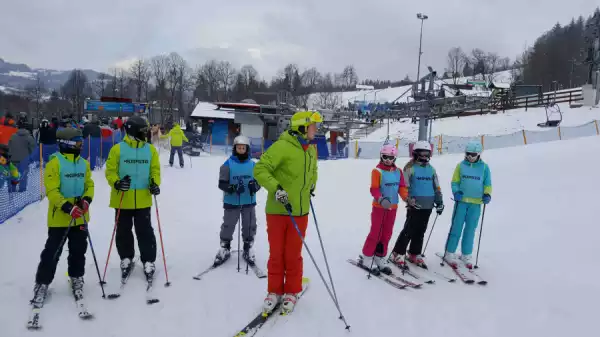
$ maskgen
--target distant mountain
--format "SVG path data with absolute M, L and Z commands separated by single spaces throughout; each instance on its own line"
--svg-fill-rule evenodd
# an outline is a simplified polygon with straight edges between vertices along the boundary
M 6 92 L 12 89 L 23 89 L 28 86 L 35 84 L 36 76 L 39 74 L 46 88 L 50 90 L 55 89 L 59 89 L 68 79 L 69 75 L 72 70 L 56 70 L 37 68 L 39 69 L 33 69 L 25 64 L 9 63 L 0 58 L 0 89 Z M 89 82 L 96 80 L 101 73 L 93 70 L 85 69 L 83 71 Z

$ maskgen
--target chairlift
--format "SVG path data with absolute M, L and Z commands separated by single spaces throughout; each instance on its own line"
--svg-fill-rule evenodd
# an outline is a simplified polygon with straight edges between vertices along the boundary
M 554 103 L 551 103 L 547 105 L 546 104 L 545 108 L 547 120 L 543 123 L 537 123 L 538 127 L 558 127 L 560 124 L 562 120 L 562 113 L 558 104 Z

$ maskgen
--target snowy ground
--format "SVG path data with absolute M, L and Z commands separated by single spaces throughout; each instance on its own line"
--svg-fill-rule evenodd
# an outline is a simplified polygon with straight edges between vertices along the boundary
M 432 136 L 440 134 L 465 137 L 483 135 L 499 135 L 508 134 L 525 129 L 539 131 L 554 130 L 554 128 L 547 129 L 538 127 L 537 124 L 546 121 L 546 112 L 544 107 L 539 108 L 519 109 L 510 110 L 505 113 L 472 116 L 457 118 L 458 117 L 440 119 L 433 121 Z M 575 108 L 570 108 L 568 104 L 559 104 L 563 115 L 561 126 L 578 126 L 600 118 L 600 109 L 587 107 Z M 416 140 L 418 136 L 418 124 L 411 124 L 409 119 L 404 119 L 403 122 L 391 122 L 389 134 L 391 139 L 398 139 Z M 361 141 L 378 141 L 385 140 L 388 134 L 387 125 L 383 125 L 380 129 L 361 139 Z
M 598 228 L 593 210 L 597 205 L 595 191 L 600 190 L 600 179 L 574 182 L 569 174 L 577 162 L 577 176 L 592 177 L 600 170 L 600 158 L 589 154 L 600 152 L 600 136 L 487 151 L 482 155 L 491 167 L 494 187 L 493 199 L 486 212 L 479 272 L 489 280 L 487 287 L 439 281 L 422 289 L 398 290 L 376 279 L 367 280 L 365 273 L 344 261 L 359 254 L 369 228 L 370 198 L 368 186 L 375 160 L 339 160 L 319 163 L 319 181 L 314 202 L 342 309 L 353 330 L 346 333 L 309 257 L 305 252 L 305 275 L 312 279 L 311 287 L 299 303 L 293 317 L 279 317 L 275 324 L 265 326 L 258 336 L 314 337 L 357 336 L 481 337 L 528 336 L 593 336 L 600 288 L 596 266 Z M 141 267 L 135 271 L 122 298 L 112 301 L 102 299 L 90 250 L 87 255 L 86 295 L 90 309 L 97 315 L 94 321 L 79 321 L 65 277 L 66 253 L 61 257 L 51 299 L 42 312 L 43 331 L 30 332 L 25 329 L 36 267 L 46 236 L 46 201 L 30 206 L 15 218 L 0 226 L 0 337 L 38 336 L 89 337 L 174 336 L 233 336 L 259 309 L 266 291 L 266 281 L 236 270 L 236 258 L 199 281 L 192 280 L 193 275 L 210 264 L 218 247 L 218 234 L 222 215 L 221 194 L 217 188 L 218 168 L 224 158 L 202 157 L 194 159 L 194 167 L 184 169 L 164 168 L 162 191 L 159 202 L 171 287 L 165 289 L 161 256 L 157 261 L 156 293 L 161 302 L 152 306 L 145 305 Z M 91 232 L 99 262 L 103 268 L 113 226 L 113 211 L 107 207 L 109 189 L 102 172 L 95 172 L 96 196 L 92 206 Z M 432 158 L 444 188 L 447 210 L 438 221 L 427 252 L 432 269 L 442 270 L 433 253 L 442 250 L 451 218 L 450 177 L 461 155 L 445 155 Z M 265 193 L 260 193 L 258 206 L 259 228 L 255 244 L 259 265 L 265 269 L 268 252 L 264 216 Z M 118 258 L 113 248 L 108 274 L 108 289 L 114 290 L 118 281 Z M 307 239 L 315 254 L 320 250 L 312 219 Z M 399 210 L 391 247 L 404 221 L 404 210 Z

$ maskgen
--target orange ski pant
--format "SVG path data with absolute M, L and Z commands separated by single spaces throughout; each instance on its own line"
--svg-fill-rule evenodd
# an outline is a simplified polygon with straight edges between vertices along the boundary
M 275 215 L 267 214 L 266 217 L 268 238 L 270 249 L 270 253 L 268 263 L 268 292 L 280 295 L 287 293 L 295 294 L 301 292 L 302 288 L 303 266 L 302 250 L 303 244 L 291 220 L 290 216 L 284 215 Z M 308 221 L 308 215 L 294 218 L 304 238 L 306 232 Z

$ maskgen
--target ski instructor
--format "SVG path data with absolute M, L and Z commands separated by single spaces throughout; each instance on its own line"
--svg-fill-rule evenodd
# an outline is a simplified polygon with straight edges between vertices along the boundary
M 291 206 L 291 212 L 304 238 L 307 227 L 311 194 L 313 193 L 317 180 L 317 153 L 315 147 L 308 144 L 314 138 L 319 124 L 323 121 L 322 117 L 318 112 L 308 111 L 294 113 L 290 121 L 290 129 L 282 133 L 279 138 L 261 157 L 254 169 L 254 175 L 259 185 L 264 187 L 268 192 L 266 207 L 266 214 L 267 230 L 270 252 L 268 263 L 268 294 L 264 302 L 264 312 L 272 312 L 281 301 L 283 310 L 292 312 L 299 294 L 302 290 L 303 263 L 302 252 L 302 241 L 296 230 L 285 205 Z

